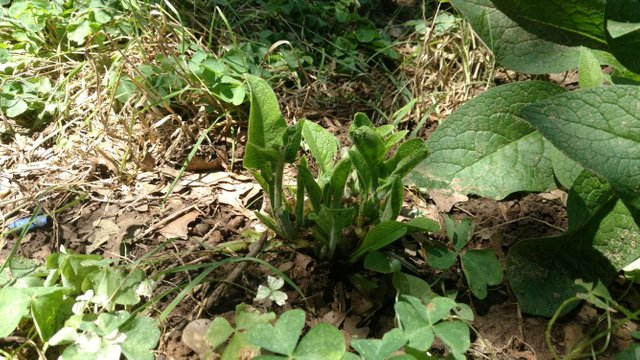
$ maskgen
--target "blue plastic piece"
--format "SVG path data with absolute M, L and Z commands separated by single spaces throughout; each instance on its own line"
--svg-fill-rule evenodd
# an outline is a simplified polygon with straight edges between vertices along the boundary
M 28 231 L 46 226 L 48 221 L 48 215 L 39 215 L 35 217 L 28 217 L 19 219 L 14 221 L 7 226 L 8 231 L 11 233 L 22 231 L 24 227 L 28 225 L 27 230 Z M 32 222 L 29 224 L 30 220 Z

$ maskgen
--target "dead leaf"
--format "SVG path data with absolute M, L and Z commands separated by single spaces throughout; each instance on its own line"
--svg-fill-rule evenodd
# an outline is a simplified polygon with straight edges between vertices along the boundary
M 217 158 L 210 161 L 198 156 L 194 156 L 188 164 L 186 170 L 191 171 L 210 171 L 223 169 L 222 160 L 221 158 Z
M 161 234 L 167 238 L 177 238 L 186 239 L 188 232 L 188 225 L 192 222 L 199 216 L 199 212 L 193 211 L 182 216 L 166 225 L 158 230 Z
M 99 219 L 92 222 L 93 228 L 92 234 L 89 239 L 91 243 L 87 248 L 87 252 L 91 253 L 97 249 L 103 244 L 113 238 L 120 232 L 120 228 L 113 221 L 105 219 Z
M 362 317 L 355 315 L 350 315 L 344 320 L 343 327 L 343 331 L 347 333 L 351 339 L 355 338 L 356 339 L 366 339 L 370 331 L 370 327 L 358 327 L 358 324 L 362 321 Z
M 148 152 L 147 152 L 142 160 L 140 164 L 142 169 L 145 170 L 153 170 L 155 167 L 155 160 L 152 155 Z
M 251 218 L 253 212 L 247 209 L 246 206 L 245 199 L 250 199 L 260 191 L 260 186 L 255 183 L 244 183 L 240 182 L 230 183 L 221 183 L 218 184 L 219 193 L 216 198 L 219 203 L 230 205 L 235 210 L 246 217 Z
M 428 193 L 429 197 L 435 202 L 437 209 L 441 212 L 447 213 L 451 210 L 453 206 L 460 202 L 466 201 L 469 199 L 466 195 L 455 192 L 448 191 L 444 190 L 429 190 Z
M 212 350 L 205 338 L 205 335 L 210 325 L 211 321 L 207 319 L 198 319 L 190 322 L 184 329 L 182 335 L 182 342 L 196 353 L 200 359 L 205 359 L 212 354 L 210 354 Z

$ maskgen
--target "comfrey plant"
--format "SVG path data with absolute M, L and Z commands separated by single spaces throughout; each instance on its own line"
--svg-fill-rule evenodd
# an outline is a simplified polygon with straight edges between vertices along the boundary
M 331 260 L 337 257 L 346 258 L 351 264 L 372 251 L 377 250 L 414 231 L 439 231 L 438 223 L 425 218 L 417 218 L 404 224 L 396 221 L 402 207 L 404 191 L 402 180 L 416 165 L 426 158 L 428 152 L 423 140 L 412 139 L 398 145 L 406 137 L 407 131 L 394 132 L 393 125 L 374 126 L 367 116 L 361 113 L 356 114 L 348 134 L 354 145 L 340 152 L 337 138 L 317 124 L 302 120 L 288 126 L 279 109 L 276 97 L 269 85 L 258 77 L 247 75 L 246 79 L 251 93 L 251 105 L 248 135 L 244 164 L 264 189 L 269 201 L 269 214 L 257 212 L 257 216 L 270 228 L 285 239 L 296 241 L 312 235 L 315 252 L 320 259 Z M 291 164 L 297 168 L 296 187 L 290 190 L 283 185 L 285 164 Z M 303 141 L 310 152 L 317 170 L 317 176 L 314 175 L 305 156 L 298 156 Z

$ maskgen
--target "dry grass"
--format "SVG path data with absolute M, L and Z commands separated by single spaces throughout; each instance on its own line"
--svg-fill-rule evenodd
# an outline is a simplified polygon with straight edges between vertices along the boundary
M 415 41 L 406 47 L 404 51 L 412 59 L 404 64 L 403 71 L 410 80 L 408 86 L 414 98 L 418 99 L 414 117 L 417 121 L 425 116 L 431 116 L 430 120 L 440 120 L 445 118 L 464 102 L 493 85 L 494 62 L 492 55 L 483 45 L 473 31 L 469 23 L 464 18 L 458 17 L 452 30 L 441 33 L 436 32 L 435 22 L 430 22 L 424 34 L 414 34 Z M 439 5 L 432 17 L 436 18 L 442 11 Z M 427 20 L 425 15 L 428 10 L 422 7 L 423 20 Z

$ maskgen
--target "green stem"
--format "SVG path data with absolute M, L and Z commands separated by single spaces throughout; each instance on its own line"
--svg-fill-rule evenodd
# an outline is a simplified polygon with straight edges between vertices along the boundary
M 284 161 L 284 154 L 281 155 L 276 164 L 274 192 L 272 207 L 272 212 L 282 231 L 286 235 L 289 240 L 294 240 L 296 237 L 296 233 L 290 220 L 288 212 L 282 201 L 283 195 L 283 183 Z

